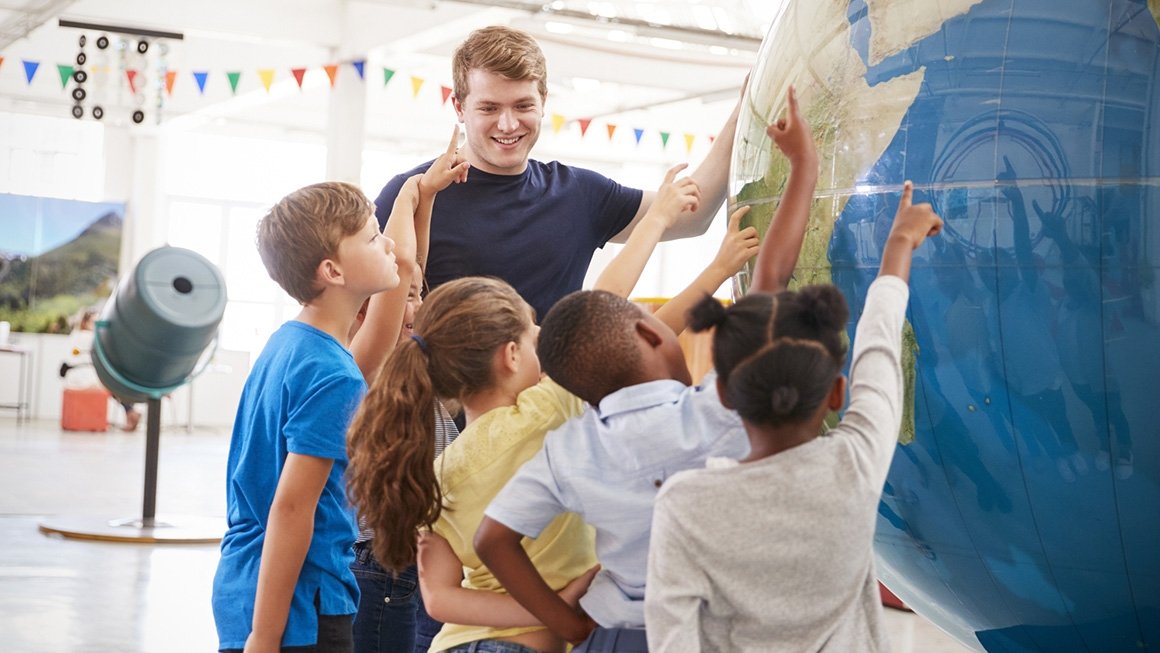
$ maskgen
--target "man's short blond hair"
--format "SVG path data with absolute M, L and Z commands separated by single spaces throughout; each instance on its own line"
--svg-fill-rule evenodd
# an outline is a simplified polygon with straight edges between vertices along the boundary
M 547 64 L 543 53 L 535 39 L 526 32 L 505 26 L 490 26 L 473 31 L 453 54 L 452 66 L 454 91 L 460 102 L 464 101 L 470 91 L 467 79 L 471 69 L 480 69 L 516 81 L 535 80 L 542 101 L 547 97 Z
M 262 260 L 271 278 L 302 305 L 307 304 L 321 293 L 322 289 L 316 284 L 316 270 L 323 260 L 336 257 L 339 244 L 343 238 L 357 233 L 365 227 L 369 216 L 374 213 L 374 206 L 357 186 L 342 182 L 325 182 L 304 187 L 284 197 L 261 219 L 257 231 L 257 246 Z

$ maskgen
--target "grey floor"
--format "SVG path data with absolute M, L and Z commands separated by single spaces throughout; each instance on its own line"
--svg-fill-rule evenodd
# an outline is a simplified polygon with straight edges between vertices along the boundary
M 46 536 L 37 529 L 40 524 L 56 525 L 73 518 L 93 523 L 141 516 L 144 470 L 144 424 L 137 433 L 68 433 L 60 431 L 57 422 L 37 421 L 20 424 L 4 414 L 0 419 L 0 650 L 6 653 L 79 652 L 161 653 L 216 650 L 216 641 L 210 608 L 210 587 L 219 551 L 214 544 L 150 544 L 83 541 Z M 224 468 L 229 433 L 162 427 L 156 510 L 158 517 L 181 527 L 224 514 Z M 961 653 L 967 649 L 918 616 L 906 612 L 886 610 L 891 637 L 896 653 Z

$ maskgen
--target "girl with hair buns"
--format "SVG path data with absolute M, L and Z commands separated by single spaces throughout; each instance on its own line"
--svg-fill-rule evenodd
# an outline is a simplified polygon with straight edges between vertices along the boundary
M 902 414 L 901 332 L 909 293 L 907 283 L 913 250 L 942 226 L 929 204 L 911 205 L 912 187 L 908 181 L 883 255 L 878 278 L 871 286 L 856 330 L 850 374 L 850 403 L 838 426 L 819 438 L 827 412 L 841 410 L 846 394 L 844 330 L 849 316 L 845 299 L 834 285 L 813 286 L 794 292 L 749 294 L 727 309 L 709 297 L 692 309 L 691 326 L 696 330 L 714 329 L 713 352 L 721 403 L 739 412 L 752 448 L 744 460 L 709 459 L 707 469 L 683 472 L 666 481 L 656 500 L 649 557 L 645 609 L 650 651 L 887 651 L 872 551 L 876 509 L 893 454 Z

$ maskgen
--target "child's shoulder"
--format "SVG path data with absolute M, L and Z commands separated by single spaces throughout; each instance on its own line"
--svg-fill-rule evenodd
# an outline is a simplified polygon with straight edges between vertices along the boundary
M 329 334 L 300 321 L 292 320 L 283 324 L 270 338 L 255 364 L 252 374 L 261 371 L 272 380 L 277 380 L 279 374 L 289 386 L 307 387 L 325 382 L 341 381 L 365 383 L 351 353 Z

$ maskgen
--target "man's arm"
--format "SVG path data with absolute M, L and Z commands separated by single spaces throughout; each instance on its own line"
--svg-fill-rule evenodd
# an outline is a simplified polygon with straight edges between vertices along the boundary
M 286 627 L 292 596 L 313 535 L 315 514 L 319 498 L 329 476 L 333 463 L 332 459 L 289 453 L 280 476 L 271 508 L 260 562 L 252 628 L 245 647 L 246 653 L 254 653 L 280 650 L 281 640 Z
M 512 596 L 495 592 L 464 588 L 461 583 L 463 569 L 461 561 L 445 538 L 433 532 L 425 532 L 420 537 L 418 553 L 419 580 L 425 608 L 432 617 L 445 623 L 502 628 L 541 626 L 541 622 L 517 602 Z M 594 567 L 561 590 L 558 595 L 570 605 L 575 605 L 592 581 L 599 567 Z
M 788 92 L 786 117 L 769 126 L 766 131 L 776 146 L 789 160 L 791 169 L 787 183 L 774 217 L 765 235 L 754 266 L 752 283 L 749 291 L 775 293 L 786 289 L 801 251 L 811 203 L 818 176 L 818 156 L 810 129 L 799 113 L 795 89 L 791 86 Z
M 523 535 L 500 522 L 485 516 L 474 538 L 474 546 L 476 553 L 509 593 L 514 598 L 542 623 L 558 636 L 574 644 L 582 643 L 596 626 L 593 620 L 568 603 L 551 589 L 543 579 L 520 544 Z
M 671 240 L 696 236 L 705 233 L 725 198 L 728 184 L 733 142 L 741 106 L 748 80 L 747 76 L 736 105 L 714 140 L 706 157 L 691 175 L 703 192 L 700 204 L 695 211 L 681 215 L 679 221 L 665 232 L 662 240 Z M 650 207 L 656 196 L 655 192 L 645 191 L 636 214 L 627 227 L 611 239 L 611 242 L 624 243 Z

